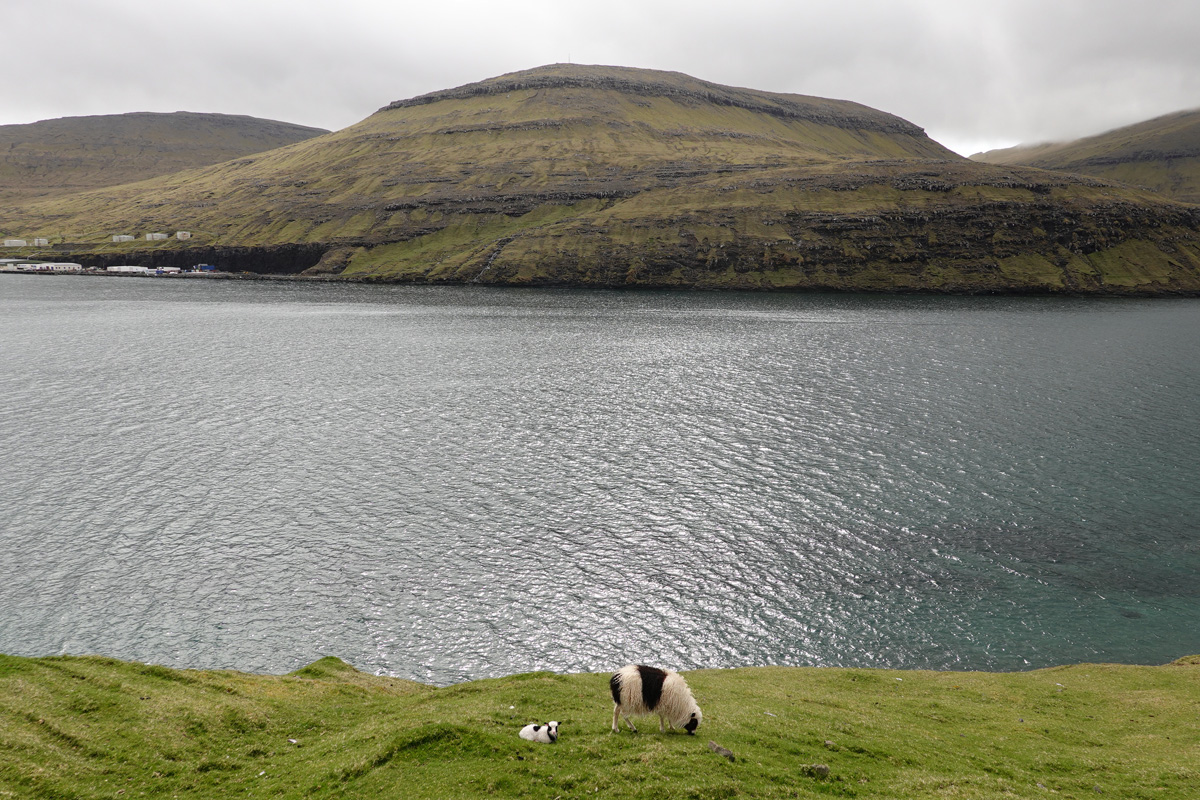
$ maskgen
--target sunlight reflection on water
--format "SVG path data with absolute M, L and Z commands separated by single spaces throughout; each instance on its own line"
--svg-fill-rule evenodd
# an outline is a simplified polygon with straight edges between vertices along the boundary
M 96 653 L 172 665 L 284 672 L 333 654 L 365 670 L 438 683 L 538 669 L 600 671 L 634 660 L 680 667 L 793 664 L 1012 669 L 1090 659 L 1156 663 L 1200 650 L 1195 454 L 1200 451 L 1200 302 L 579 292 L 228 283 L 10 276 L 2 278 L 0 436 L 7 480 L 0 492 L 0 651 L 17 654 Z

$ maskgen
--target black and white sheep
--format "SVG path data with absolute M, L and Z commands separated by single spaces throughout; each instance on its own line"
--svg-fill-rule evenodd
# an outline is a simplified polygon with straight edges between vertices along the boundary
M 543 743 L 555 743 L 558 738 L 558 729 L 559 723 L 556 721 L 551 721 L 543 725 L 535 723 L 531 723 L 523 727 L 519 732 L 519 736 L 524 739 L 531 741 Z
M 619 718 L 623 717 L 631 730 L 637 731 L 629 717 L 658 714 L 660 723 L 660 732 L 664 731 L 664 721 L 670 728 L 680 727 L 692 736 L 702 720 L 702 713 L 684 679 L 675 671 L 640 665 L 630 665 L 623 667 L 612 675 L 610 682 L 611 693 L 615 704 L 612 727 L 612 732 L 619 732 Z

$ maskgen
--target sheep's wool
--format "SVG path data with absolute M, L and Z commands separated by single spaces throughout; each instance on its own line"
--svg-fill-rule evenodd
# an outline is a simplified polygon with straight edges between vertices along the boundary
M 628 665 L 615 672 L 610 680 L 610 687 L 615 705 L 613 731 L 618 730 L 618 716 L 624 716 L 629 724 L 628 717 L 656 714 L 660 717 L 660 729 L 663 720 L 672 726 L 684 729 L 691 733 L 702 719 L 702 714 L 682 676 L 672 670 L 664 670 L 643 665 Z M 688 728 L 694 716 L 695 724 Z
M 558 727 L 559 723 L 556 721 L 551 721 L 543 725 L 535 723 L 531 723 L 523 727 L 519 732 L 519 736 L 524 739 L 531 741 L 543 743 L 553 743 L 557 741 L 558 735 Z

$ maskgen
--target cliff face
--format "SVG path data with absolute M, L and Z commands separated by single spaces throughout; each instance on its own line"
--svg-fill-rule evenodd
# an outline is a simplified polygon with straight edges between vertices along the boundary
M 186 229 L 196 232 L 190 244 L 168 243 L 173 249 L 220 248 L 230 269 L 289 272 L 301 269 L 359 279 L 500 284 L 993 292 L 1200 292 L 1200 223 L 1193 208 L 1093 178 L 969 162 L 931 140 L 914 124 L 854 103 L 725 87 L 674 73 L 557 64 L 393 103 L 355 126 L 285 148 L 129 186 L 25 205 L 0 221 L 7 235 L 59 233 L 81 261 L 123 251 L 107 242 L 110 233 Z M 276 254 L 255 267 L 250 251 L 265 248 Z M 278 255 L 301 245 L 294 263 L 281 265 Z
M 1115 191 L 1106 184 L 1027 170 L 981 172 L 963 163 L 856 162 L 853 173 L 807 174 L 800 170 L 753 177 L 731 176 L 713 185 L 653 191 L 621 201 L 581 201 L 560 215 L 532 213 L 516 217 L 494 217 L 486 227 L 456 223 L 406 242 L 362 249 L 344 274 L 417 281 L 693 288 L 816 289 L 886 291 L 1151 294 L 1200 291 L 1200 210 Z
M 123 264 L 135 264 L 152 268 L 175 267 L 186 270 L 198 264 L 218 265 L 222 271 L 251 273 L 261 275 L 297 275 L 309 269 L 314 274 L 320 274 L 319 266 L 329 250 L 324 244 L 287 244 L 247 247 L 239 246 L 149 247 L 143 241 L 124 248 L 93 248 L 85 245 L 71 244 L 55 247 L 48 253 L 42 251 L 41 256 L 53 260 L 71 260 L 89 268 L 103 268 Z

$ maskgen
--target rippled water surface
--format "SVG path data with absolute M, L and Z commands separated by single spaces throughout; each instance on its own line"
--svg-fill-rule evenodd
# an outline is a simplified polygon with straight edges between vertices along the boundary
M 334 654 L 365 670 L 441 684 L 531 670 L 602 671 L 632 660 L 685 668 L 772 664 L 1011 670 L 1081 661 L 1164 662 L 1200 649 L 1200 301 L 1094 300 L 590 292 L 391 287 L 0 275 L 0 652 L 25 655 L 96 653 L 176 666 L 283 672 Z

